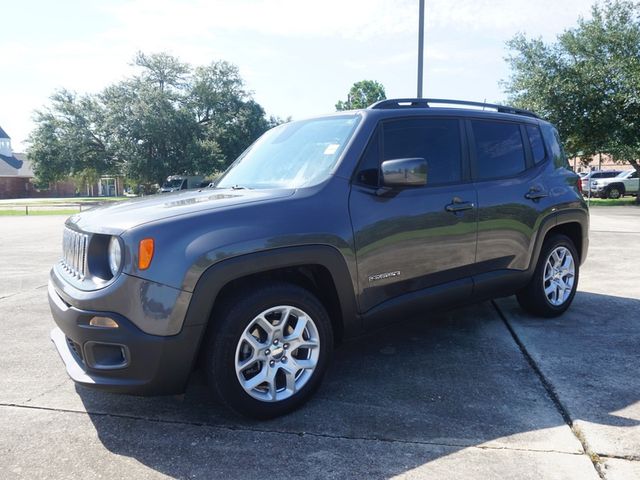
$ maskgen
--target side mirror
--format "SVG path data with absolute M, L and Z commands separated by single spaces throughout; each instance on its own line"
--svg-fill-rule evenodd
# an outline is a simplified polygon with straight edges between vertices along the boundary
M 383 187 L 407 187 L 424 186 L 427 182 L 427 161 L 423 158 L 403 158 L 384 161 L 381 165 L 382 183 Z

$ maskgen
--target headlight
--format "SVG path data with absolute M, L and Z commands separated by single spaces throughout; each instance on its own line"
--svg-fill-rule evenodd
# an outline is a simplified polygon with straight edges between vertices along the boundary
M 108 255 L 109 267 L 111 272 L 114 277 L 118 274 L 122 265 L 122 252 L 120 242 L 117 237 L 112 237 L 110 240 L 108 250 Z

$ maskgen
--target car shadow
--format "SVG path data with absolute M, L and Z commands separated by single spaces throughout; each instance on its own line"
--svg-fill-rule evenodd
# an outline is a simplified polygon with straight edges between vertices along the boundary
M 341 344 L 320 390 L 303 408 L 287 416 L 261 423 L 236 416 L 210 400 L 201 374 L 195 372 L 184 396 L 147 398 L 116 395 L 75 387 L 105 447 L 115 454 L 131 457 L 162 474 L 180 478 L 263 478 L 270 475 L 311 478 L 348 477 L 389 478 L 471 446 L 547 451 L 552 442 L 555 450 L 576 453 L 582 447 L 568 429 L 559 411 L 491 303 L 486 302 L 445 313 L 427 314 Z M 579 292 L 569 313 L 548 322 L 518 313 L 515 329 L 528 350 L 547 351 L 538 368 L 562 384 L 553 386 L 570 401 L 572 417 L 615 427 L 634 427 L 640 422 L 613 413 L 640 401 L 639 356 L 625 342 L 640 335 L 640 324 L 630 318 L 640 310 L 640 300 Z M 611 385 L 611 342 L 617 343 L 621 349 L 616 358 L 628 379 L 612 393 L 598 385 Z M 609 322 L 607 331 L 602 331 L 604 318 L 625 318 L 625 322 Z M 597 343 L 594 338 L 608 335 L 615 340 Z M 566 349 L 566 338 L 575 338 L 571 349 Z

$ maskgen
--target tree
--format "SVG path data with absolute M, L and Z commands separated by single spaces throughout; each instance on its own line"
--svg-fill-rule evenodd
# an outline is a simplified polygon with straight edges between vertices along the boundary
M 384 86 L 379 82 L 371 80 L 363 80 L 353 84 L 348 94 L 346 101 L 338 101 L 335 106 L 337 111 L 365 108 L 378 101 L 386 99 L 386 96 Z
M 57 91 L 51 98 L 51 104 L 35 114 L 36 127 L 31 135 L 28 152 L 39 180 L 54 181 L 73 176 L 80 182 L 89 181 L 96 175 L 111 174 L 124 175 L 138 183 L 159 183 L 170 174 L 193 174 L 212 175 L 225 169 L 241 152 L 274 123 L 274 119 L 266 117 L 264 111 L 245 89 L 243 81 L 236 66 L 222 61 L 194 68 L 165 53 L 151 54 L 138 53 L 133 61 L 138 70 L 134 76 L 107 87 L 100 93 L 80 96 L 66 90 Z
M 578 26 L 559 35 L 556 42 L 547 44 L 540 39 L 528 39 L 520 34 L 507 43 L 512 53 L 507 59 L 511 67 L 511 77 L 503 84 L 512 104 L 535 111 L 556 124 L 564 140 L 569 154 L 586 158 L 598 153 L 607 153 L 617 162 L 628 161 L 640 174 L 640 136 L 637 129 L 640 124 L 640 6 L 630 1 L 622 0 L 608 0 L 592 7 L 592 19 L 579 19 Z
M 108 149 L 106 135 L 102 128 L 104 113 L 103 106 L 92 96 L 78 96 L 66 90 L 60 90 L 51 97 L 51 107 L 35 113 L 35 121 L 38 126 L 30 136 L 29 158 L 33 161 L 36 176 L 39 182 L 55 182 L 70 176 L 74 176 L 87 169 L 93 169 L 100 174 L 108 172 L 113 165 L 114 159 Z

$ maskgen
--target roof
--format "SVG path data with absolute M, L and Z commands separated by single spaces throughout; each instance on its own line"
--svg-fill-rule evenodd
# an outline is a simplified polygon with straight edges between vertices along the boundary
M 0 127 L 0 138 L 5 138 L 10 139 L 9 135 L 3 130 L 1 126 Z
M 376 102 L 368 107 L 370 109 L 393 109 L 416 108 L 429 108 L 436 105 L 449 106 L 476 109 L 481 108 L 483 111 L 488 108 L 497 112 L 518 115 L 522 115 L 534 118 L 540 118 L 534 113 L 527 110 L 514 107 L 482 102 L 466 101 L 451 99 L 415 98 L 400 98 L 396 99 L 387 99 Z
M 0 177 L 5 177 L 9 176 L 14 177 L 34 177 L 31 162 L 26 157 L 26 155 L 19 153 L 15 153 L 11 157 L 0 154 Z

